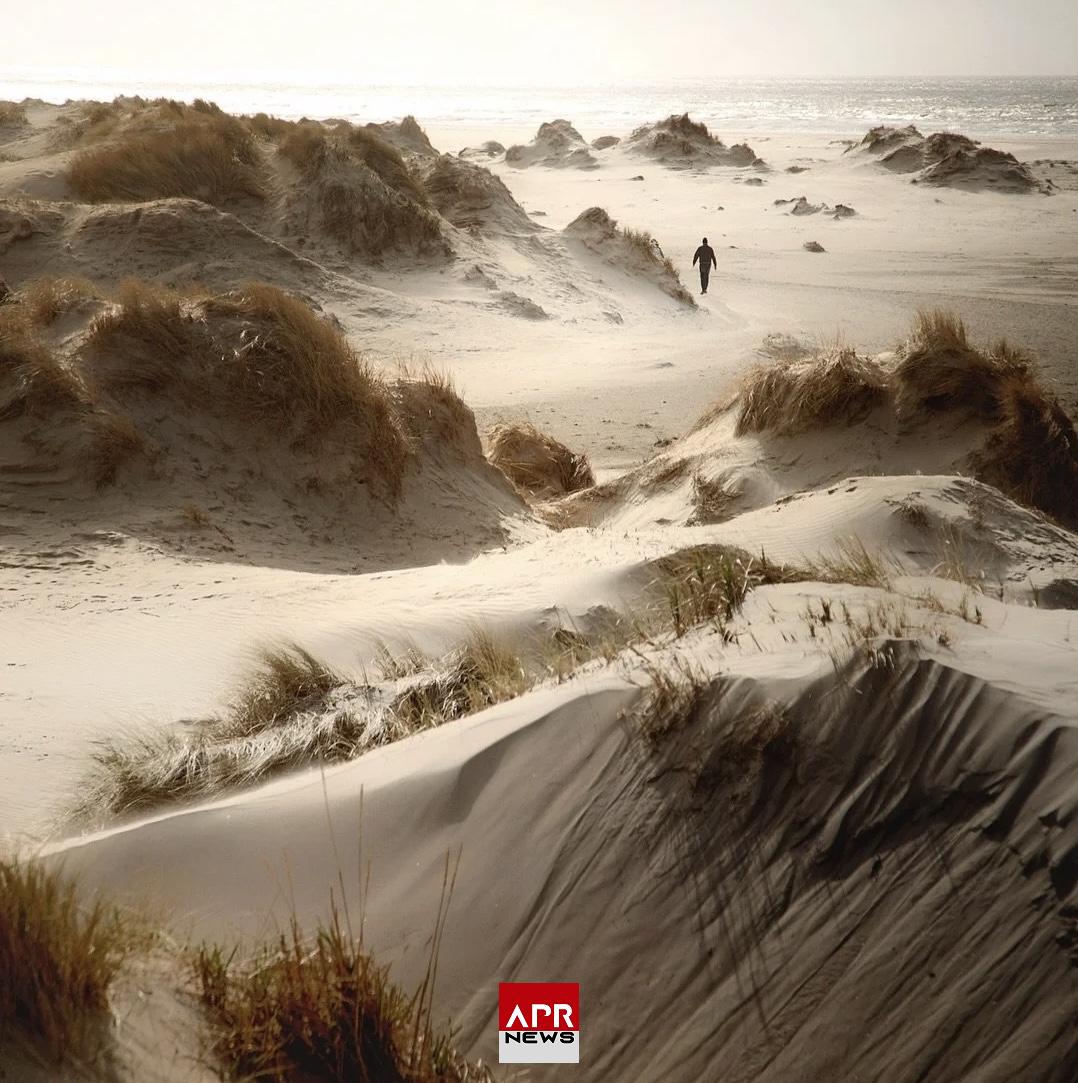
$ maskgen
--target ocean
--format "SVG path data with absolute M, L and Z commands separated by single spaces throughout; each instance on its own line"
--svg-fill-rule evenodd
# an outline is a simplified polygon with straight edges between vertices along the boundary
M 689 112 L 726 137 L 742 131 L 802 131 L 857 136 L 873 124 L 912 124 L 932 130 L 952 130 L 973 136 L 1006 135 L 1042 138 L 1078 136 L 1078 77 L 978 78 L 745 78 L 638 85 L 556 87 L 392 86 L 262 83 L 164 82 L 128 75 L 0 71 L 0 99 L 39 98 L 54 102 L 82 98 L 108 100 L 119 94 L 211 99 L 228 111 L 247 113 L 262 111 L 288 118 L 335 117 L 364 121 L 396 119 L 410 113 L 431 127 L 498 131 L 508 126 L 529 130 L 557 116 L 569 119 L 590 138 L 603 134 L 622 134 L 638 124 L 675 112 Z

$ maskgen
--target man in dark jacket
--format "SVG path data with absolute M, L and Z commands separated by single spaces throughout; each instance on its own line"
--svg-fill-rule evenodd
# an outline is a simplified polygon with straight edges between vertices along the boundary
M 707 294 L 709 277 L 711 268 L 717 261 L 715 253 L 708 243 L 708 238 L 704 237 L 701 245 L 696 251 L 693 258 L 693 265 L 699 264 L 699 268 L 702 294 Z

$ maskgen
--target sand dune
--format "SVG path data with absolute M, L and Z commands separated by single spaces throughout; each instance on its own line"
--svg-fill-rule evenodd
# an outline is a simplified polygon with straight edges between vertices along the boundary
M 409 1000 L 416 992 L 455 1049 L 440 1080 L 489 1079 L 460 1059 L 496 1061 L 499 981 L 562 979 L 582 983 L 582 1080 L 1072 1081 L 1075 1077 L 1076 671 L 1072 613 L 1078 605 L 1078 440 L 1072 419 L 1075 280 L 1064 151 L 876 128 L 846 153 L 826 135 L 756 133 L 730 147 L 685 114 L 589 143 L 565 120 L 543 125 L 527 146 L 518 131 L 425 131 L 415 118 L 364 123 L 228 116 L 209 103 L 127 100 L 0 109 L 0 493 L 5 681 L 0 710 L 4 828 L 43 869 L 73 877 L 81 901 L 120 905 L 161 932 L 134 942 L 95 1022 L 108 1052 L 90 1078 L 138 1083 L 219 1077 L 218 1018 L 188 954 L 205 940 L 218 945 L 241 983 L 256 947 L 296 920 L 296 959 L 334 913 Z M 720 256 L 709 293 L 697 302 L 680 281 L 704 233 Z M 88 1077 L 76 1064 L 41 1069 L 4 1043 L 0 1073 L 30 1082 Z M 1026 158 L 1061 181 L 1052 200 L 1015 200 Z M 797 174 L 797 196 L 759 191 L 763 169 Z M 450 868 L 456 869 L 443 936 L 435 933 Z M 803 253 L 818 236 L 827 259 Z
M 559 119 L 541 124 L 531 144 L 510 146 L 505 153 L 505 161 L 518 169 L 536 165 L 559 168 L 594 169 L 598 164 L 590 153 L 583 138 L 569 121 Z
M 986 190 L 1020 193 L 1044 189 L 1027 166 L 1008 153 L 986 147 L 963 135 L 941 132 L 925 137 L 914 126 L 900 129 L 884 127 L 870 130 L 861 141 L 847 151 L 876 155 L 884 167 L 896 173 L 916 173 L 915 182 L 979 191 Z
M 705 125 L 691 120 L 687 113 L 681 116 L 672 116 L 653 124 L 644 125 L 634 130 L 625 143 L 632 152 L 654 158 L 666 165 L 679 168 L 714 165 L 749 166 L 759 169 L 767 166 L 746 143 L 728 147 L 719 139 L 710 133 Z

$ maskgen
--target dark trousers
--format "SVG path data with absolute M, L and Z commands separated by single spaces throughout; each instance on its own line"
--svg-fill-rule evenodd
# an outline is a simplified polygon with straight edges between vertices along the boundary
M 701 286 L 701 292 L 707 293 L 710 271 L 710 265 L 706 265 L 701 263 L 699 267 Z

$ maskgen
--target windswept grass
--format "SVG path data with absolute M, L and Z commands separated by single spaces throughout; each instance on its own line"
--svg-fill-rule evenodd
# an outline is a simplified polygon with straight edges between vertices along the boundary
M 73 884 L 36 863 L 0 861 L 0 1035 L 19 1037 L 52 1063 L 92 1057 L 109 1024 L 108 992 L 131 948 L 132 937 L 117 911 L 102 904 L 80 905 Z
M 88 400 L 87 392 L 75 373 L 61 360 L 45 339 L 31 309 L 19 300 L 16 294 L 16 299 L 0 305 L 0 421 L 24 415 L 41 416 L 54 411 L 85 408 Z
M 230 737 L 245 737 L 268 730 L 301 711 L 320 704 L 328 693 L 344 681 L 341 677 L 303 648 L 295 644 L 262 650 L 256 669 L 248 678 L 232 705 L 224 732 Z
M 132 458 L 144 452 L 146 447 L 145 439 L 132 420 L 123 415 L 100 411 L 89 415 L 89 425 L 92 439 L 88 464 L 92 479 L 99 487 L 114 483 L 121 467 Z
M 41 277 L 24 284 L 18 290 L 17 303 L 22 305 L 31 323 L 37 326 L 46 326 L 54 322 L 83 301 L 100 297 L 99 291 L 88 279 L 81 277 Z
M 99 356 L 100 363 L 94 366 L 95 376 L 102 385 L 114 393 L 138 387 L 159 393 L 179 379 L 196 375 L 198 365 L 206 361 L 210 352 L 209 336 L 203 322 L 196 318 L 193 299 L 178 292 L 136 279 L 122 281 L 115 295 L 115 305 L 97 317 L 90 327 L 86 342 L 87 348 Z
M 887 400 L 887 378 L 875 362 L 859 356 L 852 349 L 844 348 L 807 360 L 761 368 L 750 375 L 742 391 L 736 427 L 737 435 L 765 431 L 787 436 L 836 424 L 853 424 Z
M 15 102 L 5 101 L 0 101 L 0 128 L 9 127 L 21 127 L 28 123 L 24 105 Z
M 757 586 L 778 583 L 798 582 L 813 578 L 805 569 L 773 563 L 763 555 L 756 557 L 736 547 L 720 545 L 691 546 L 654 562 L 656 574 L 652 590 L 665 608 L 661 626 L 679 638 L 692 629 L 707 624 L 725 625 L 740 611 L 749 592 Z
M 444 889 L 426 977 L 412 997 L 392 981 L 387 968 L 376 964 L 348 929 L 335 906 L 329 921 L 306 939 L 295 920 L 276 942 L 249 961 L 240 962 L 219 947 L 202 946 L 193 963 L 202 1005 L 214 1031 L 216 1056 L 226 1078 L 251 1083 L 284 1083 L 299 1080 L 333 1083 L 490 1083 L 493 1078 L 488 1068 L 466 1062 L 454 1051 L 451 1032 L 435 1030 L 431 1014 L 438 949 L 443 935 L 448 902 Z
M 692 487 L 692 498 L 693 512 L 687 525 L 711 524 L 721 522 L 731 517 L 739 494 L 729 488 L 722 479 L 709 479 L 698 473 L 693 476 Z
M 1002 400 L 1012 386 L 1029 384 L 1032 376 L 1032 360 L 1003 341 L 988 350 L 977 349 L 970 343 L 964 322 L 953 312 L 936 309 L 919 311 L 902 357 L 894 372 L 897 410 L 907 416 L 921 412 L 961 411 L 985 420 L 996 420 L 1000 415 Z
M 586 456 L 572 451 L 554 438 L 542 432 L 530 422 L 498 423 L 488 433 L 489 459 L 505 473 L 513 483 L 530 495 L 544 498 L 563 495 L 591 487 L 594 483 L 594 476 Z
M 264 200 L 266 193 L 260 173 L 260 158 L 249 129 L 235 119 L 216 111 L 189 109 L 163 127 L 142 129 L 128 126 L 117 133 L 113 141 L 81 151 L 68 165 L 67 178 L 73 191 L 88 202 L 139 201 L 182 196 L 221 206 L 243 199 Z
M 421 679 L 397 696 L 390 707 L 390 714 L 405 732 L 415 732 L 475 713 L 488 707 L 523 694 L 536 684 L 536 675 L 527 667 L 521 655 L 484 632 L 476 631 L 446 661 L 443 668 L 432 676 Z

